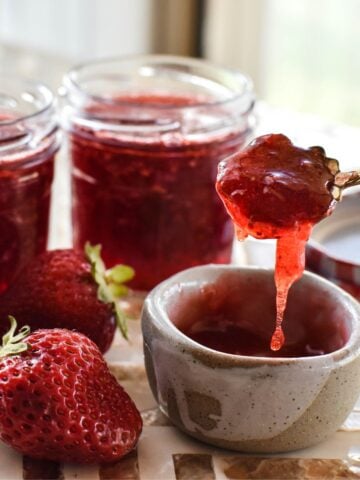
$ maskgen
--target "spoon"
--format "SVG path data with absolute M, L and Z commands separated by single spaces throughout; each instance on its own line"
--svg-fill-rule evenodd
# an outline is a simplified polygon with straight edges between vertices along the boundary
M 347 188 L 360 185 L 360 170 L 356 170 L 347 172 L 341 172 L 340 169 L 338 160 L 331 158 L 326 158 L 326 164 L 328 169 L 334 176 L 334 184 L 331 192 L 333 196 L 336 201 L 340 201 L 342 196 L 343 191 Z M 323 147 L 321 147 L 310 147 L 319 149 Z

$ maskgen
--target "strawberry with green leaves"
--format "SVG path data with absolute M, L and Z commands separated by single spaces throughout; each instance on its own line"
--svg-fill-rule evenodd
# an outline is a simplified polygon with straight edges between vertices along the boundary
M 95 342 L 103 353 L 111 346 L 117 324 L 125 338 L 127 338 L 126 318 L 119 306 L 118 299 L 127 293 L 127 287 L 123 284 L 135 276 L 132 268 L 124 265 L 118 265 L 107 271 L 101 257 L 101 247 L 87 244 L 84 253 L 69 249 L 48 251 L 34 259 L 22 269 L 6 292 L 0 296 L 0 335 L 4 334 L 7 329 L 7 324 L 4 320 L 8 315 L 12 315 L 16 318 L 19 325 L 29 325 L 32 331 L 43 328 L 64 328 L 78 331 L 86 335 Z
M 16 320 L 10 316 L 11 326 L 10 330 L 3 338 L 3 345 L 0 349 L 0 439 L 22 454 L 35 458 L 60 462 L 93 463 L 113 462 L 125 455 L 135 447 L 142 429 L 141 417 L 134 403 L 112 375 L 109 370 L 97 346 L 86 335 L 62 329 L 39 330 L 29 335 L 29 327 L 22 327 L 16 335 Z

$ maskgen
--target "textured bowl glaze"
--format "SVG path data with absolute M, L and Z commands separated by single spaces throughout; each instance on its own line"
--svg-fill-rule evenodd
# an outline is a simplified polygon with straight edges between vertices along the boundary
M 171 313 L 185 302 L 187 289 L 198 289 L 216 282 L 222 274 L 233 274 L 245 285 L 260 293 L 254 305 L 249 295 L 246 307 L 250 316 L 256 302 L 264 308 L 273 308 L 273 271 L 258 268 L 208 265 L 194 268 L 184 271 L 163 282 L 150 293 L 146 299 L 142 315 L 142 323 L 146 369 L 152 390 L 161 409 L 177 427 L 192 436 L 210 444 L 235 450 L 251 452 L 280 452 L 306 447 L 321 441 L 333 433 L 343 422 L 353 407 L 360 393 L 360 305 L 348 294 L 324 279 L 308 272 L 292 288 L 288 308 L 294 312 L 315 301 L 322 322 L 334 311 L 347 332 L 346 343 L 336 351 L 324 355 L 292 358 L 274 358 L 233 355 L 212 350 L 195 342 L 183 334 L 172 322 Z

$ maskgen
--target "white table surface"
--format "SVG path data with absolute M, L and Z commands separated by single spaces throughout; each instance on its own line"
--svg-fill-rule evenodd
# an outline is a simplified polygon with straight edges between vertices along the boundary
M 143 480 L 169 480 L 177 478 L 189 478 L 175 470 L 173 454 L 195 454 L 210 455 L 212 472 L 194 478 L 227 479 L 225 465 L 239 457 L 236 453 L 216 449 L 190 439 L 169 425 L 145 425 L 133 465 L 130 461 L 124 468 L 120 465 L 110 474 L 98 467 L 83 467 L 72 465 L 60 466 L 57 478 L 74 479 L 117 478 L 135 478 Z M 318 145 L 324 146 L 328 154 L 340 160 L 343 170 L 355 168 L 360 165 L 360 129 L 332 124 L 316 117 L 271 108 L 261 103 L 258 108 L 258 122 L 257 134 L 280 132 L 287 134 L 293 141 L 303 146 Z M 130 326 L 131 343 L 127 344 L 118 335 L 106 358 L 112 368 L 118 371 L 118 377 L 142 411 L 151 411 L 157 407 L 149 389 L 143 367 L 142 342 L 138 321 L 131 321 Z M 360 478 L 360 401 L 342 431 L 338 432 L 327 441 L 312 448 L 272 457 L 278 460 L 283 459 L 298 459 L 296 465 L 300 465 L 303 459 L 339 459 L 348 471 L 342 478 Z M 59 155 L 56 170 L 56 179 L 54 183 L 50 243 L 51 248 L 69 247 L 71 244 L 69 171 L 65 149 Z M 239 263 L 249 263 L 273 267 L 273 243 L 268 241 L 263 242 L 248 240 L 245 246 L 237 246 L 235 261 Z M 14 479 L 27 478 L 22 457 L 4 446 L 0 446 L 0 479 Z M 294 472 L 290 478 L 314 478 L 323 479 L 331 477 L 299 477 Z M 237 478 L 261 478 L 254 476 Z

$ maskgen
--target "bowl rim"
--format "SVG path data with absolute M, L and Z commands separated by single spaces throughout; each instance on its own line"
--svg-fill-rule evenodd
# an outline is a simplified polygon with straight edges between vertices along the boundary
M 169 318 L 162 301 L 169 293 L 170 288 L 180 284 L 183 278 L 197 272 L 215 272 L 236 271 L 240 273 L 251 273 L 264 275 L 273 275 L 274 269 L 256 266 L 222 265 L 209 264 L 194 267 L 184 270 L 170 277 L 155 287 L 148 295 L 145 300 L 142 315 L 142 322 L 144 330 L 144 322 L 151 321 L 159 327 L 171 343 L 176 343 L 181 347 L 185 347 L 208 356 L 210 355 L 215 359 L 219 361 L 223 360 L 232 362 L 234 366 L 242 366 L 246 363 L 256 366 L 264 365 L 281 366 L 292 364 L 316 364 L 320 367 L 328 366 L 330 362 L 347 362 L 360 354 L 360 304 L 349 294 L 328 280 L 309 271 L 305 271 L 300 281 L 307 281 L 311 279 L 329 290 L 342 299 L 342 303 L 348 304 L 351 323 L 351 330 L 349 338 L 343 347 L 327 354 L 302 357 L 266 357 L 230 354 L 212 349 L 192 340 L 178 329 Z M 204 281 L 208 278 L 204 275 Z M 146 337 L 143 342 L 146 343 Z
M 312 234 L 309 239 L 307 243 L 306 249 L 307 255 L 311 255 L 313 251 L 322 256 L 326 258 L 328 262 L 344 267 L 350 270 L 360 271 L 360 262 L 353 261 L 347 260 L 331 253 L 325 247 L 320 241 L 315 239 Z M 360 197 L 360 190 L 356 189 L 355 191 L 351 192 L 345 192 L 343 196 L 342 205 L 348 201 L 354 201 L 356 198 L 358 204 Z M 316 226 L 316 230 L 323 228 L 323 222 L 319 222 Z M 330 222 L 334 217 L 330 216 L 325 219 L 325 222 L 328 218 Z M 351 281 L 351 279 L 345 276 L 344 281 Z M 340 274 L 339 281 L 343 279 Z
M 327 249 L 318 241 L 310 238 L 307 244 L 306 248 L 309 252 L 314 251 L 334 264 L 339 265 L 355 270 L 360 270 L 360 262 L 353 262 L 345 260 L 335 255 L 329 253 Z

